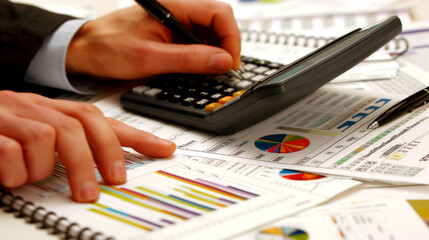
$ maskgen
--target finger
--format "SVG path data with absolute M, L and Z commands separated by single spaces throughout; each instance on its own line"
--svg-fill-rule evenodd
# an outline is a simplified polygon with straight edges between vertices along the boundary
M 49 124 L 55 129 L 56 135 L 56 149 L 59 157 L 66 168 L 67 175 L 69 182 L 71 191 L 74 199 L 79 202 L 91 202 L 96 200 L 99 196 L 99 190 L 97 181 L 95 176 L 94 165 L 94 161 L 88 144 L 85 135 L 82 125 L 75 119 L 59 112 L 53 109 L 35 104 L 33 98 L 44 98 L 34 94 L 18 94 L 11 92 L 2 91 L 0 96 L 5 104 L 13 114 Z
M 106 118 L 112 127 L 119 139 L 123 147 L 130 147 L 138 152 L 151 157 L 167 157 L 174 153 L 176 146 L 173 142 L 163 139 L 157 137 L 149 133 L 136 129 L 121 122 L 111 118 Z
M 156 52 L 149 52 L 142 56 L 142 63 L 149 62 L 160 62 L 164 63 L 152 67 L 151 70 L 156 74 L 160 74 L 168 72 L 195 73 L 201 74 L 206 73 L 218 74 L 227 72 L 233 68 L 233 59 L 231 55 L 223 49 L 211 46 L 194 44 L 190 45 L 180 44 L 169 44 L 152 42 L 154 49 L 157 49 Z
M 22 153 L 22 149 L 19 143 L 13 139 L 0 135 L 0 184 L 6 187 L 11 187 L 9 188 L 17 187 L 25 183 L 28 177 L 24 160 Z
M 36 96 L 37 97 L 36 101 L 40 104 L 54 109 L 76 119 L 81 123 L 99 171 L 106 183 L 111 184 L 123 184 L 126 180 L 126 171 L 124 158 L 120 143 L 115 133 L 99 109 L 92 104 L 62 100 L 57 100 L 53 101 L 49 99 Z
M 24 160 L 27 173 L 27 182 L 34 182 L 46 178 L 52 173 L 55 162 L 55 130 L 49 125 L 29 119 L 18 117 L 8 114 L 3 114 L 0 123 L 0 134 L 15 140 L 20 144 Z
M 187 26 L 198 25 L 208 28 L 212 28 L 216 36 L 220 39 L 221 43 L 220 47 L 224 49 L 232 56 L 234 64 L 234 69 L 238 68 L 240 63 L 241 41 L 241 35 L 233 13 L 232 7 L 228 4 L 216 1 L 196 1 L 181 2 L 181 4 L 176 4 L 173 6 L 167 7 L 175 3 L 172 1 L 161 2 L 179 19 Z

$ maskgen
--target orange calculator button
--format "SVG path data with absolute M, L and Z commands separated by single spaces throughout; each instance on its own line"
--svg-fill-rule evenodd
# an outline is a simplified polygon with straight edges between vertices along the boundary
M 246 91 L 244 90 L 241 90 L 237 91 L 233 93 L 233 97 L 237 97 L 241 95 Z
M 220 106 L 221 106 L 221 104 L 216 102 L 212 103 L 211 103 L 205 106 L 205 111 L 210 112 L 211 112 L 216 108 Z
M 230 96 L 226 96 L 224 97 L 219 99 L 218 102 L 219 103 L 223 105 L 224 104 L 229 101 L 234 97 Z

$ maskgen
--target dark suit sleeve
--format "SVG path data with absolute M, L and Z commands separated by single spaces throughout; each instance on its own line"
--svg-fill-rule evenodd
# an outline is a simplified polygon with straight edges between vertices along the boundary
M 63 23 L 68 20 L 72 19 L 72 17 L 49 12 L 33 6 L 12 3 L 6 0 L 0 0 L 0 89 L 21 90 L 24 88 L 23 78 L 28 67 L 31 61 L 41 46 L 45 38 Z

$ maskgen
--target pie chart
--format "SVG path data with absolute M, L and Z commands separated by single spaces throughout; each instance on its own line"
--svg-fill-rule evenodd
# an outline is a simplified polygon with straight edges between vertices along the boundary
M 286 169 L 282 169 L 279 173 L 279 175 L 283 178 L 290 180 L 306 181 L 310 180 L 314 180 L 323 178 L 325 177 L 320 175 L 314 174 L 301 172 L 299 171 L 295 171 Z
M 272 135 L 268 135 L 260 138 L 255 141 L 255 146 L 260 150 L 272 153 L 290 153 L 302 150 L 306 148 L 311 142 L 306 138 L 301 136 L 288 134 L 274 134 Z
M 275 239 L 282 240 L 306 240 L 310 237 L 309 236 L 306 232 L 300 229 L 281 226 L 283 227 L 275 227 L 262 230 L 257 233 L 256 238 L 258 240 L 277 240 Z

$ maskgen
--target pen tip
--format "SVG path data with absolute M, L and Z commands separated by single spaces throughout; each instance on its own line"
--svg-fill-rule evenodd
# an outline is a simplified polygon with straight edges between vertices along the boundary
M 378 127 L 379 127 L 379 126 L 378 122 L 375 122 L 371 123 L 368 127 L 368 129 L 374 129 Z

